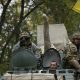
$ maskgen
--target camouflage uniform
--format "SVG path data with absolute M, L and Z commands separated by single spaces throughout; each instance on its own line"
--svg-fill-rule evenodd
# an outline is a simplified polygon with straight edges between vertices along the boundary
M 69 48 L 67 51 L 66 56 L 67 60 L 77 59 L 77 49 L 75 45 L 71 44 L 70 43 Z
M 73 44 L 75 44 L 77 48 L 78 53 L 80 54 L 80 32 L 73 34 L 72 40 Z
M 80 66 L 78 61 L 79 59 L 77 52 L 77 49 L 75 45 L 73 44 L 69 44 L 68 47 L 68 49 L 67 49 L 65 58 L 66 62 L 64 62 L 68 64 L 66 64 L 67 68 L 71 68 L 80 69 Z

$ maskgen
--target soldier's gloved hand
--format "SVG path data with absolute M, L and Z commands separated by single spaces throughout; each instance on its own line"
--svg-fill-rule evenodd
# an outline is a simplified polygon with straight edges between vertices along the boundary
M 35 52 L 35 57 L 38 59 L 42 58 L 41 57 L 41 53 L 40 49 L 37 49 Z
M 79 70 L 80 69 L 80 65 L 78 61 L 74 59 L 73 59 L 69 61 L 70 63 L 75 69 Z
M 38 59 L 40 59 L 41 55 L 39 53 L 35 53 L 35 57 Z

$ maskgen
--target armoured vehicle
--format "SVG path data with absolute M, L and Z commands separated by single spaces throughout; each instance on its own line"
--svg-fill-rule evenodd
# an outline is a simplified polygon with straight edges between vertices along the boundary
M 65 69 L 62 67 L 62 63 L 63 55 L 59 53 L 60 52 L 56 50 L 58 49 L 61 50 L 59 49 L 63 50 L 66 45 L 67 41 L 68 43 L 68 38 L 67 33 L 63 24 L 59 24 L 55 25 L 57 27 L 53 29 L 51 27 L 50 32 L 52 31 L 52 32 L 57 30 L 59 32 L 63 32 L 60 34 L 56 34 L 56 36 L 52 36 L 51 39 L 51 43 L 55 45 L 57 49 L 53 48 L 48 49 L 45 53 L 44 51 L 43 54 L 41 56 L 40 60 L 37 60 L 35 56 L 34 57 L 34 53 L 26 49 L 27 50 L 21 49 L 17 51 L 12 54 L 11 63 L 11 69 L 7 72 L 4 74 L 3 79 L 6 80 L 79 80 L 80 77 L 79 72 L 79 71 L 74 70 L 76 69 Z M 36 35 L 38 36 L 37 39 L 39 47 L 41 47 L 44 45 L 43 41 L 44 43 L 42 36 L 44 36 L 40 33 L 42 33 L 41 31 L 43 30 L 39 29 L 39 31 L 37 30 L 39 34 Z M 52 63 L 56 62 L 56 66 L 58 66 L 54 69 L 51 69 L 50 65 L 55 65 Z M 58 28 L 61 26 L 62 26 L 62 28 Z M 55 35 L 55 32 L 54 33 Z M 42 37 L 39 37 L 40 36 Z
M 61 58 L 59 53 L 56 49 L 52 48 L 51 48 L 47 50 L 44 54 L 41 59 L 41 61 L 37 61 L 35 57 L 31 51 L 27 50 L 22 50 L 22 49 L 13 53 L 12 55 L 11 62 L 11 69 L 4 74 L 3 79 L 6 80 L 79 80 L 74 77 L 78 75 L 75 75 L 76 71 L 77 70 L 71 69 L 63 69 L 61 66 Z M 50 69 L 50 63 L 54 61 L 54 62 L 56 61 L 58 65 L 57 69 L 54 70 Z

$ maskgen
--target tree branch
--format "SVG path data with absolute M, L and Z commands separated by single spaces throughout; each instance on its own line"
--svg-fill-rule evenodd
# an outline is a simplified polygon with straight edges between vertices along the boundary
M 42 4 L 44 3 L 42 2 L 37 5 L 29 12 L 16 24 L 14 30 L 13 29 L 12 33 L 8 38 L 6 42 L 6 43 L 2 49 L 2 51 L 0 59 L 0 64 L 3 60 L 4 54 L 4 52 L 6 48 L 6 47 L 11 39 L 14 35 L 15 33 L 16 27 L 20 27 L 20 26 L 22 22 L 26 17 L 30 15 L 30 13 L 34 11 L 36 9 Z
M 16 29 L 16 27 L 17 27 L 22 23 L 18 22 L 15 26 L 13 31 L 12 32 L 10 36 L 8 36 L 7 40 L 5 45 L 3 46 L 1 55 L 0 59 L 0 63 L 3 61 L 4 53 L 5 50 L 7 45 L 8 45 L 9 41 L 11 40 L 15 33 Z
M 42 2 L 38 4 L 30 11 L 23 17 L 23 20 L 30 14 L 41 5 L 45 2 Z
M 21 9 L 20 16 L 20 20 L 22 20 L 24 13 L 24 0 L 21 0 Z
M 21 22 L 24 14 L 24 0 L 21 0 L 21 8 L 20 15 L 19 22 Z M 15 34 L 16 38 L 16 42 L 17 42 L 19 38 L 20 30 L 19 26 L 18 25 L 15 29 L 15 32 L 16 36 Z
M 1 34 L 3 24 L 4 24 L 6 12 L 9 4 L 11 1 L 12 0 L 8 0 L 7 2 L 3 7 L 3 11 L 1 16 L 0 25 L 0 32 Z
M 4 3 L 3 0 L 1 0 L 1 3 L 4 7 Z

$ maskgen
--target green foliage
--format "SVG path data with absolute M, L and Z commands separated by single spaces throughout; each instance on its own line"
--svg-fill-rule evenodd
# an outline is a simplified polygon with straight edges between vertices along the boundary
M 53 1 L 48 1 L 48 3 L 46 4 L 49 11 L 48 14 L 53 16 L 54 21 L 52 22 L 55 23 L 63 23 L 64 21 L 65 14 L 66 16 L 68 12 L 68 9 L 66 5 L 67 4 L 63 4 L 65 3 L 61 0 L 56 0 L 58 1 L 54 0 L 51 0 Z
M 70 37 L 73 33 L 78 31 L 79 30 L 80 20 L 80 14 L 77 13 L 73 11 L 70 11 L 70 12 L 65 21 L 65 24 L 69 35 Z
M 1 63 L 3 64 L 0 64 L 0 73 L 5 73 L 8 69 L 9 71 L 9 66 L 5 63 Z
M 71 36 L 76 30 L 77 32 L 80 22 L 79 24 L 80 20 L 80 14 L 76 13 L 77 12 L 72 11 L 72 7 L 73 7 L 77 0 L 47 0 L 45 5 L 46 5 L 48 13 L 49 16 L 50 14 L 53 18 L 53 23 L 64 23 L 67 29 L 69 36 Z
M 70 10 L 72 7 L 73 7 L 77 0 L 63 0 L 63 1 L 67 6 Z

